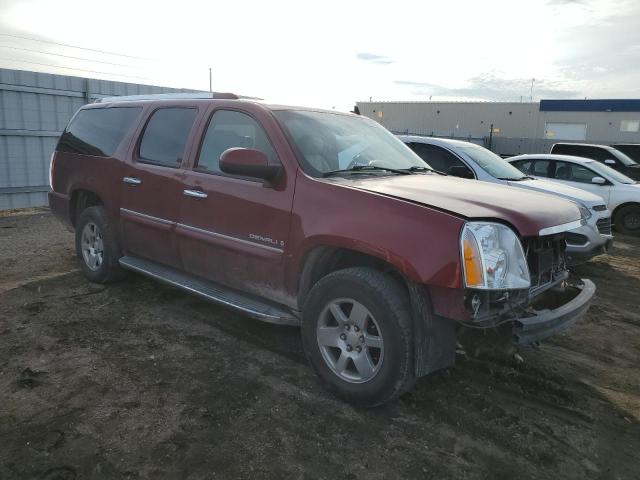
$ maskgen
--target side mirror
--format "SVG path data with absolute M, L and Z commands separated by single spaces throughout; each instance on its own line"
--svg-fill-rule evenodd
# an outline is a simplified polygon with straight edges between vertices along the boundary
M 474 179 L 474 176 L 470 169 L 465 166 L 453 166 L 448 169 L 448 174 L 452 176 L 460 177 L 461 178 Z
M 616 165 L 616 161 L 612 159 L 606 159 L 605 161 L 604 159 L 604 163 L 608 165 Z
M 270 182 L 276 182 L 282 173 L 282 165 L 269 165 L 268 158 L 265 153 L 259 150 L 247 148 L 230 148 L 223 152 L 220 158 L 220 168 L 222 172 L 234 175 L 257 178 Z
M 591 181 L 593 184 L 602 185 L 606 184 L 606 180 L 602 177 L 598 176 L 594 177 L 593 177 Z

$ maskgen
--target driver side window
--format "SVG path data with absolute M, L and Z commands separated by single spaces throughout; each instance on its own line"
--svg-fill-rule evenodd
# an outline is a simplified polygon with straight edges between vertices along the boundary
M 411 146 L 415 153 L 434 169 L 447 174 L 451 173 L 451 167 L 460 167 L 464 168 L 470 178 L 474 178 L 473 174 L 466 164 L 459 159 L 453 154 L 442 148 L 434 145 L 418 143 L 413 143 Z
M 228 149 L 237 147 L 257 149 L 266 154 L 271 164 L 276 162 L 276 155 L 264 131 L 256 121 L 248 115 L 240 112 L 229 110 L 217 110 L 213 115 L 203 139 L 196 166 L 197 170 L 214 173 L 222 173 L 219 164 L 222 153 Z
M 599 175 L 590 169 L 578 164 L 563 162 L 557 162 L 555 178 L 561 180 L 583 183 L 592 183 L 592 179 Z

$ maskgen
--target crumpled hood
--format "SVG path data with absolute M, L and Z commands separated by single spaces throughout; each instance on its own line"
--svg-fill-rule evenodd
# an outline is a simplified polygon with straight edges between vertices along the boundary
M 334 183 L 405 200 L 448 212 L 467 219 L 492 219 L 501 220 L 514 226 L 522 236 L 537 236 L 541 229 L 581 220 L 581 214 L 576 204 L 553 195 L 528 191 L 523 189 L 454 177 L 446 177 L 433 174 L 411 175 L 357 178 L 355 174 L 350 177 L 335 177 L 326 180 Z
M 606 204 L 603 198 L 590 192 L 556 182 L 539 179 L 527 179 L 525 180 L 508 182 L 509 185 L 517 188 L 521 188 L 558 195 L 569 200 L 578 201 L 589 207 L 596 205 L 602 205 Z

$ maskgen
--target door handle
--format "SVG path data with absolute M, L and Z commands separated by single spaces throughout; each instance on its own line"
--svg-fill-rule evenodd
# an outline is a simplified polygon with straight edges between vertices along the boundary
M 185 196 L 193 197 L 195 198 L 204 199 L 208 197 L 208 196 L 204 191 L 186 189 L 183 192 Z
M 134 185 L 138 185 L 142 183 L 143 182 L 139 179 L 138 178 L 125 176 L 124 178 L 123 176 L 123 182 L 127 184 Z

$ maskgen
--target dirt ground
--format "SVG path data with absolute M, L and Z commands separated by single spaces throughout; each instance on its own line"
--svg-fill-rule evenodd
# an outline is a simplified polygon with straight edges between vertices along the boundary
M 0 479 L 206 479 L 257 478 L 434 479 L 457 478 L 480 479 L 640 479 L 640 240 L 621 236 L 612 252 L 578 268 L 578 273 L 595 281 L 599 292 L 586 318 L 567 333 L 554 338 L 537 349 L 521 349 L 521 358 L 470 359 L 460 354 L 455 367 L 421 379 L 415 389 L 391 405 L 371 410 L 354 408 L 333 398 L 320 387 L 302 355 L 298 329 L 263 324 L 135 275 L 109 287 L 88 283 L 79 272 L 73 250 L 73 237 L 44 209 L 0 214 Z

